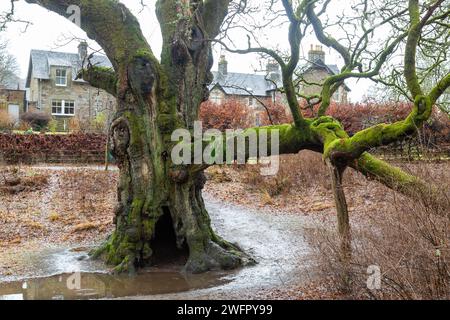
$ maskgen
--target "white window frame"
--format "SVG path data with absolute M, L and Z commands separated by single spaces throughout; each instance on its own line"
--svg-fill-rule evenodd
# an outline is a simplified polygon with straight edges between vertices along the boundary
M 220 93 L 216 91 L 212 91 L 210 96 L 210 100 L 215 104 L 220 105 L 222 102 L 222 98 Z
M 55 72 L 55 85 L 61 87 L 66 87 L 67 85 L 67 69 L 63 68 L 57 68 Z M 64 73 L 64 76 L 60 75 L 58 77 L 58 72 Z M 64 78 L 64 83 L 58 83 L 58 79 L 59 81 L 63 80 Z
M 52 101 L 52 115 L 55 116 L 66 116 L 71 117 L 75 116 L 75 101 L 73 100 L 55 99 L 53 100 Z M 61 113 L 55 112 L 53 112 L 53 108 L 56 107 L 62 108 L 61 109 Z M 73 108 L 73 113 L 66 113 L 66 108 Z M 54 106 L 55 101 L 56 102 L 60 102 L 61 104 L 61 106 Z M 73 102 L 73 106 L 68 105 Z M 66 104 L 67 102 L 67 106 Z

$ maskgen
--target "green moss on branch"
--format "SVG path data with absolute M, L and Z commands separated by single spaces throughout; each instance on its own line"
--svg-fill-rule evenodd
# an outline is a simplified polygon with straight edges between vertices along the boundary
M 432 110 L 432 104 L 430 98 L 425 96 L 419 96 L 416 100 L 412 111 L 406 119 L 392 124 L 379 124 L 359 132 L 350 138 L 346 137 L 342 129 L 336 128 L 341 134 L 337 134 L 331 130 L 325 131 L 316 129 L 317 134 L 322 137 L 322 141 L 324 144 L 324 158 L 329 158 L 333 161 L 339 158 L 344 158 L 348 160 L 357 159 L 363 153 L 373 148 L 389 144 L 402 139 L 408 136 L 415 134 L 418 128 L 431 116 Z
M 88 68 L 81 71 L 79 76 L 84 80 L 94 87 L 104 90 L 114 96 L 117 96 L 117 78 L 115 72 L 110 68 L 95 66 Z
M 366 152 L 361 155 L 360 158 L 351 163 L 350 166 L 361 173 L 368 178 L 376 180 L 389 188 L 413 199 L 424 201 L 433 205 L 438 205 L 449 206 L 448 198 L 442 197 L 437 187 L 430 184 L 415 176 L 408 173 L 397 167 L 391 165 L 377 158 Z

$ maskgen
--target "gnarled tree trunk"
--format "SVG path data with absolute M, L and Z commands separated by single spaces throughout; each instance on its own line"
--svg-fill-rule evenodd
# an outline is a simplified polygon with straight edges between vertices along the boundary
M 174 130 L 180 128 L 190 129 L 198 115 L 199 106 L 208 96 L 207 86 L 212 79 L 212 60 L 210 43 L 206 39 L 215 37 L 228 10 L 228 1 L 219 0 L 207 1 L 183 1 L 161 0 L 157 2 L 157 15 L 160 20 L 164 43 L 161 62 L 157 61 L 141 32 L 138 21 L 124 5 L 112 0 L 54 0 L 44 1 L 29 0 L 64 16 L 69 5 L 80 6 L 82 27 L 90 38 L 95 40 L 101 45 L 114 67 L 114 71 L 90 65 L 82 71 L 81 76 L 95 86 L 105 89 L 117 97 L 117 112 L 113 120 L 110 131 L 111 151 L 117 160 L 120 171 L 118 190 L 118 204 L 115 210 L 115 230 L 103 246 L 93 253 L 94 257 L 103 257 L 119 272 L 132 271 L 137 267 L 149 265 L 158 255 L 167 256 L 171 247 L 177 250 L 175 254 L 186 259 L 186 271 L 199 272 L 221 268 L 234 268 L 253 261 L 238 248 L 222 239 L 214 233 L 201 194 L 205 181 L 202 171 L 192 170 L 188 167 L 173 166 L 170 156 L 173 145 L 171 135 Z
M 93 255 L 103 257 L 119 271 L 133 271 L 136 267 L 148 265 L 161 253 L 165 256 L 171 244 L 177 250 L 176 255 L 186 258 L 186 271 L 200 272 L 218 268 L 235 268 L 253 260 L 235 246 L 218 237 L 213 230 L 200 193 L 205 181 L 201 166 L 177 166 L 172 163 L 170 155 L 174 145 L 170 135 L 177 129 L 192 129 L 197 118 L 199 106 L 208 96 L 207 86 L 212 80 L 211 72 L 212 62 L 210 40 L 215 38 L 227 13 L 229 0 L 157 0 L 157 13 L 163 37 L 162 61 L 157 60 L 143 35 L 136 19 L 124 5 L 115 0 L 25 0 L 30 3 L 35 3 L 64 16 L 70 6 L 77 5 L 81 12 L 81 28 L 102 47 L 113 65 L 114 70 L 89 65 L 79 73 L 87 82 L 116 96 L 118 108 L 110 129 L 111 150 L 118 162 L 120 173 L 118 189 L 118 204 L 115 211 L 116 229 L 109 239 Z M 284 1 L 290 22 L 291 61 L 286 64 L 282 58 L 269 51 L 282 67 L 284 87 L 295 123 L 266 128 L 280 132 L 280 154 L 296 153 L 305 148 L 324 153 L 324 158 L 332 161 L 337 203 L 341 213 L 341 230 L 345 244 L 349 247 L 349 230 L 345 227 L 348 216 L 341 186 L 342 172 L 333 165 L 338 161 L 376 179 L 393 189 L 414 197 L 418 189 L 423 195 L 429 190 L 423 181 L 372 157 L 366 151 L 378 146 L 387 144 L 414 133 L 416 128 L 429 117 L 433 105 L 450 84 L 450 75 L 443 79 L 427 97 L 413 91 L 416 99 L 412 113 L 403 121 L 389 125 L 374 126 L 349 137 L 340 123 L 329 117 L 319 117 L 315 119 L 304 119 L 299 112 L 292 77 L 299 59 L 300 19 L 294 16 L 290 1 Z M 340 74 L 339 82 L 345 80 L 351 73 Z M 330 87 L 323 91 L 331 97 Z M 309 18 L 313 20 L 315 15 L 309 10 Z M 259 52 L 249 49 L 240 52 Z M 418 40 L 411 36 L 411 43 Z
M 223 240 L 214 233 L 201 194 L 205 180 L 202 172 L 172 165 L 170 156 L 172 147 L 171 133 L 178 128 L 192 128 L 200 103 L 207 99 L 207 85 L 211 81 L 210 72 L 212 61 L 210 45 L 206 39 L 201 5 L 186 7 L 175 1 L 159 1 L 157 11 L 162 27 L 164 44 L 160 66 L 145 43 L 138 51 L 129 53 L 131 58 L 127 63 L 119 66 L 118 81 L 118 112 L 111 128 L 112 150 L 120 169 L 120 180 L 118 188 L 119 203 L 115 213 L 116 228 L 112 236 L 94 255 L 104 255 L 108 263 L 115 265 L 117 271 L 131 271 L 136 267 L 146 266 L 159 256 L 171 254 L 168 250 L 176 248 L 174 254 L 186 258 L 186 271 L 199 272 L 220 268 L 234 268 L 251 261 L 240 249 Z

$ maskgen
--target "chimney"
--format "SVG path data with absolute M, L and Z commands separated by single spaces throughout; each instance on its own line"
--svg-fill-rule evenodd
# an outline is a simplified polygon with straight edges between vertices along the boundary
M 266 70 L 267 68 L 267 78 L 275 82 L 277 82 L 281 80 L 280 68 L 278 64 L 275 60 L 271 59 L 267 62 Z
M 78 53 L 81 61 L 82 61 L 83 63 L 87 56 L 88 45 L 86 41 L 81 41 L 79 45 L 78 46 Z
M 228 63 L 226 59 L 225 55 L 221 55 L 220 58 L 219 64 L 218 65 L 218 69 L 220 75 L 226 76 L 228 73 Z
M 310 63 L 317 63 L 319 60 L 323 63 L 320 64 L 325 64 L 325 53 L 321 45 L 317 45 L 315 46 L 311 45 L 311 48 L 309 52 L 308 53 L 308 59 Z

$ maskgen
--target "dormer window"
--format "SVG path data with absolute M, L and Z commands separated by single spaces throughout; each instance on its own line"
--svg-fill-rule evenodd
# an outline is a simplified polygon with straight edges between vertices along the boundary
M 65 69 L 56 69 L 56 81 L 55 79 L 56 86 L 67 86 L 67 70 Z

